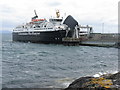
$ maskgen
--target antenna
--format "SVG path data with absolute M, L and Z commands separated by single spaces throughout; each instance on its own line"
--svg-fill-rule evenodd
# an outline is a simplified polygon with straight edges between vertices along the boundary
M 36 10 L 34 10 L 35 15 L 37 16 Z

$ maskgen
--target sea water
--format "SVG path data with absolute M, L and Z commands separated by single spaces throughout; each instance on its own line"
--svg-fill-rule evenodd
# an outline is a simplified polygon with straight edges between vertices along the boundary
M 109 73 L 114 72 L 118 70 L 118 49 L 116 48 L 95 47 L 87 46 L 68 46 L 52 44 L 38 44 L 34 43 L 14 42 L 12 40 L 12 35 L 10 34 L 2 34 L 2 87 L 5 88 L 53 88 L 51 87 L 60 88 L 64 88 L 68 86 L 72 81 L 80 77 L 94 75 L 94 74 Z

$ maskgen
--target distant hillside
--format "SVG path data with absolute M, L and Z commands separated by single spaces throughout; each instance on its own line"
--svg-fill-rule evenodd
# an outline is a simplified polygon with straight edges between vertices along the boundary
M 1 30 L 0 33 L 12 33 L 12 31 L 6 30 Z

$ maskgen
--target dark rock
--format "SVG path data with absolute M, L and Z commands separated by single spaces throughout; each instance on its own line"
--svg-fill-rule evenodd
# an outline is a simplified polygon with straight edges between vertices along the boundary
M 87 82 L 91 80 L 90 79 L 93 77 L 84 77 L 80 78 L 76 80 L 68 86 L 72 88 L 77 88 L 82 87 L 82 84 Z
M 102 76 L 107 79 L 111 79 L 113 83 L 114 87 L 120 88 L 120 72 L 119 72 L 115 74 L 107 74 Z
M 119 90 L 120 88 L 120 72 L 119 72 L 115 74 L 106 74 L 99 77 L 98 78 L 94 77 L 82 77 L 74 81 L 65 89 L 63 90 L 85 90 L 94 89 L 92 88 L 99 90 L 106 90 L 106 88 L 109 88 L 109 90 Z
M 91 78 L 94 78 L 92 77 L 82 77 L 72 82 L 68 87 L 69 88 L 64 89 L 67 90 L 74 90 L 72 89 L 76 90 L 74 89 L 78 90 L 80 89 L 78 88 L 83 89 L 79 87 L 82 87 L 83 83 L 85 83 L 89 81 L 90 81 Z

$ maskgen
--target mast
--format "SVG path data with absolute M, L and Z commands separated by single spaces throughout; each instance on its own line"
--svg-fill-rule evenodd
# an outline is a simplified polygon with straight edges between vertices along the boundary
M 56 17 L 59 18 L 60 17 L 60 13 L 59 10 L 56 10 Z
M 35 16 L 31 18 L 33 19 L 31 20 L 38 18 L 38 16 L 36 12 L 36 10 L 34 10 Z

